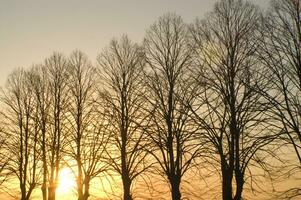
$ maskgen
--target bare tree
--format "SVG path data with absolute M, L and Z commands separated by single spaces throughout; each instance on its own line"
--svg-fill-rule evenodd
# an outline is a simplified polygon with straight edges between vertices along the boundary
M 106 127 L 102 116 L 100 116 L 96 107 L 97 105 L 95 100 L 97 92 L 96 81 L 96 70 L 90 63 L 86 55 L 80 51 L 74 51 L 70 57 L 69 62 L 69 82 L 68 86 L 70 93 L 70 107 L 69 105 L 70 119 L 69 121 L 71 126 L 69 143 L 70 145 L 67 150 L 69 156 L 76 160 L 77 166 L 77 186 L 78 200 L 87 200 L 89 196 L 90 181 L 104 171 L 106 166 L 104 160 L 105 149 L 108 142 Z
M 195 131 L 192 123 L 189 117 L 190 114 L 189 107 L 184 105 L 193 103 L 195 94 L 191 91 L 190 86 L 191 80 L 188 74 L 191 61 L 191 52 L 186 42 L 187 36 L 187 28 L 180 17 L 174 14 L 166 14 L 150 27 L 146 34 L 144 41 L 145 60 L 147 67 L 145 71 L 147 90 L 147 95 L 148 108 L 151 120 L 148 130 L 148 136 L 152 143 L 152 147 L 149 151 L 155 159 L 160 169 L 161 175 L 167 179 L 171 189 L 171 195 L 173 200 L 181 200 L 181 194 L 180 187 L 182 177 L 192 165 L 193 161 L 200 153 L 200 146 L 195 143 Z
M 63 151 L 65 147 L 65 143 L 67 135 L 67 130 L 66 124 L 67 122 L 65 114 L 67 110 L 68 98 L 68 89 L 67 85 L 68 81 L 68 65 L 66 58 L 62 54 L 58 53 L 54 53 L 53 55 L 46 59 L 44 64 L 48 78 L 49 89 L 50 97 L 50 107 L 49 124 L 48 133 L 46 137 L 46 152 L 48 160 L 47 161 L 47 178 L 48 200 L 55 200 L 56 194 L 56 189 L 58 184 L 59 178 L 59 172 L 61 165 L 63 155 Z M 46 189 L 42 187 L 43 197 L 45 197 Z M 44 167 L 46 166 L 44 163 Z
M 131 189 L 133 181 L 142 173 L 147 169 L 146 158 L 147 154 L 143 149 L 145 146 L 145 135 L 143 129 L 145 123 L 145 116 L 143 111 L 144 107 L 142 80 L 143 76 L 142 53 L 140 48 L 129 40 L 127 36 L 123 36 L 120 41 L 112 40 L 109 46 L 98 58 L 98 62 L 100 69 L 100 78 L 105 87 L 101 93 L 103 113 L 109 123 L 109 129 L 111 132 L 112 142 L 107 151 L 109 158 L 109 163 L 115 172 L 121 175 L 123 186 L 123 200 L 132 200 L 133 196 Z
M 48 150 L 47 146 L 47 141 L 48 135 L 50 130 L 48 129 L 49 125 L 49 120 L 51 101 L 51 97 L 49 89 L 49 82 L 48 75 L 46 67 L 41 65 L 38 65 L 33 67 L 30 71 L 29 83 L 29 87 L 32 88 L 32 94 L 36 104 L 36 115 L 38 122 L 38 128 L 39 132 L 38 135 L 39 141 L 40 147 L 39 145 L 39 150 L 41 150 L 42 170 L 43 175 L 42 180 L 42 188 L 41 186 L 42 192 L 43 200 L 47 200 L 47 185 L 48 179 L 47 172 L 48 174 L 47 158 L 47 154 Z
M 299 163 L 297 172 L 300 173 L 301 159 L 301 127 L 300 123 L 301 117 L 301 15 L 301 0 L 273 0 L 271 3 L 271 7 L 263 20 L 263 27 L 261 35 L 260 48 L 258 55 L 261 61 L 267 70 L 265 77 L 270 81 L 271 86 L 262 90 L 263 94 L 273 107 L 270 111 L 270 115 L 274 118 L 274 126 L 278 133 L 284 145 L 290 144 L 292 148 L 288 151 L 294 151 Z M 285 195 L 288 196 L 296 196 L 300 195 L 301 188 L 290 189 Z
M 38 164 L 40 154 L 38 150 L 38 122 L 36 116 L 36 108 L 32 90 L 29 83 L 29 73 L 23 70 L 17 70 L 12 73 L 8 79 L 6 89 L 3 95 L 2 102 L 5 106 L 5 110 L 3 114 L 5 117 L 5 132 L 8 134 L 7 143 L 9 149 L 8 156 L 9 159 L 8 164 L 8 168 L 15 176 L 19 181 L 19 185 L 21 192 L 21 200 L 26 200 L 30 199 L 32 193 L 38 183 L 38 177 L 39 173 Z
M 191 30 L 196 58 L 199 66 L 195 73 L 195 78 L 201 87 L 202 92 L 198 94 L 198 101 L 192 108 L 196 121 L 205 132 L 206 139 L 212 146 L 212 160 L 217 161 L 220 166 L 222 181 L 222 196 L 224 200 L 228 200 L 233 199 L 237 200 L 242 199 L 243 188 L 247 179 L 253 180 L 252 171 L 256 166 L 260 166 L 265 169 L 268 165 L 265 160 L 272 152 L 268 144 L 273 141 L 273 136 L 269 134 L 267 121 L 268 119 L 265 112 L 268 108 L 260 93 L 256 92 L 258 87 L 265 88 L 268 83 L 262 74 L 263 72 L 256 59 L 256 53 L 258 45 L 258 34 L 259 30 L 260 14 L 257 8 L 249 2 L 241 0 L 225 0 L 216 3 L 214 10 L 202 21 L 197 21 L 191 28 Z
M 268 69 L 267 78 L 269 78 L 272 83 L 273 87 L 265 91 L 265 96 L 273 106 L 272 115 L 277 119 L 278 125 L 277 125 L 281 132 L 286 135 L 283 139 L 287 142 L 291 143 L 301 166 L 301 134 L 300 125 L 301 113 L 300 109 L 301 93 L 301 36 L 300 0 L 276 0 L 272 2 L 272 7 L 264 20 L 264 28 L 262 32 L 261 48 L 259 52 L 259 56 L 262 62 Z M 279 123 L 283 125 L 279 127 Z

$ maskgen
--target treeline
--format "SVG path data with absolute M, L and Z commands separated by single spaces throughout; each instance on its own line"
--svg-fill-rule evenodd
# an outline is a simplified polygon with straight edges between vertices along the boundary
M 118 40 L 114 39 L 98 57 L 96 65 L 92 65 L 88 58 L 83 52 L 76 50 L 68 58 L 60 53 L 54 53 L 42 63 L 29 68 L 16 70 L 9 76 L 1 97 L 1 151 L 0 182 L 11 181 L 12 177 L 18 180 L 21 200 L 28 200 L 34 190 L 41 189 L 42 200 L 55 200 L 60 170 L 64 166 L 70 166 L 76 175 L 77 193 L 79 200 L 87 200 L 90 195 L 90 182 L 104 173 L 116 173 L 122 181 L 124 200 L 134 200 L 133 188 L 136 179 L 150 173 L 157 173 L 169 184 L 171 200 L 179 200 L 184 198 L 181 192 L 182 179 L 191 170 L 195 168 L 201 169 L 209 166 L 220 175 L 221 195 L 222 200 L 242 200 L 244 185 L 253 183 L 256 178 L 253 174 L 260 169 L 270 175 L 274 170 L 271 160 L 276 160 L 284 166 L 288 165 L 278 153 L 281 148 L 289 146 L 287 154 L 292 155 L 299 164 L 294 172 L 300 175 L 301 159 L 301 17 L 300 0 L 273 0 L 268 10 L 264 12 L 251 3 L 243 0 L 220 0 L 206 17 L 191 24 L 185 24 L 180 16 L 173 14 L 167 14 L 159 18 L 146 32 L 143 42 L 139 44 L 133 43 L 125 36 Z M 289 197 L 300 194 L 300 188 L 293 188 L 285 195 Z

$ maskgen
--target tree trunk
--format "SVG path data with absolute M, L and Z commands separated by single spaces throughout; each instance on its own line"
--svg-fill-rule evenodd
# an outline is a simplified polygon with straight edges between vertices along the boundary
M 48 190 L 48 200 L 55 200 L 56 198 L 56 184 L 54 183 L 50 183 Z
M 131 190 L 131 182 L 130 178 L 125 175 L 124 177 L 123 175 L 123 190 L 124 188 L 123 200 L 131 200 L 133 199 L 131 193 L 130 188 Z
M 24 184 L 20 184 L 21 194 L 21 200 L 26 200 L 26 189 Z
M 46 182 L 43 182 L 42 187 L 41 185 L 42 196 L 43 200 L 47 200 L 47 189 Z
M 87 193 L 86 193 L 81 197 L 83 198 L 78 200 L 88 200 L 88 199 L 90 195 Z
M 240 172 L 236 172 L 236 193 L 234 199 L 235 200 L 241 200 L 243 188 L 244 182 L 243 178 L 243 174 Z
M 85 179 L 85 189 L 83 197 L 83 200 L 88 200 L 89 196 L 90 196 L 89 192 L 90 182 L 90 177 L 86 176 Z
M 232 200 L 232 176 L 230 171 L 226 169 L 222 169 L 222 194 L 223 200 Z
M 82 186 L 79 186 L 78 184 L 77 188 L 78 196 L 78 200 L 83 200 L 83 197 Z
M 48 188 L 48 200 L 54 200 L 53 197 L 51 186 L 52 188 L 51 184 Z
M 45 121 L 43 121 L 42 124 L 43 124 L 42 131 L 42 153 L 43 169 L 43 179 L 42 188 L 41 186 L 43 200 L 47 200 L 47 168 L 46 151 L 46 133 L 45 126 L 46 128 Z
M 122 91 L 121 106 L 121 120 L 122 126 L 120 132 L 121 130 L 121 140 L 122 144 L 121 149 L 121 167 L 122 171 L 123 191 L 123 200 L 132 200 L 131 191 L 130 192 L 131 186 L 131 179 L 129 176 L 129 172 L 127 166 L 127 151 L 126 147 L 127 141 L 127 133 L 128 135 L 127 128 L 128 128 L 126 124 L 127 124 L 126 107 L 126 98 L 124 93 L 126 92 Z
M 89 192 L 90 182 L 90 178 L 91 177 L 87 176 L 83 179 L 85 180 L 83 182 L 81 177 L 80 181 L 79 179 L 78 182 L 77 188 L 78 192 L 78 200 L 88 200 L 89 196 L 90 196 Z M 82 177 L 82 173 L 79 174 L 81 174 L 80 176 Z
M 180 184 L 180 180 L 177 178 L 173 178 L 171 181 L 171 186 L 172 200 L 179 200 L 181 199 Z
M 77 186 L 78 200 L 82 200 L 83 198 L 83 183 L 82 178 L 83 180 L 82 173 L 81 164 L 79 160 L 81 158 L 77 158 L 78 173 L 77 180 Z

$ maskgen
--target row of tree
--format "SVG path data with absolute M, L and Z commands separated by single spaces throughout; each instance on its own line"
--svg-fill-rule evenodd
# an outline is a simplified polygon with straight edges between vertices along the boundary
M 183 176 L 193 168 L 204 168 L 210 164 L 221 176 L 221 195 L 224 200 L 241 200 L 245 183 L 253 181 L 252 174 L 259 168 L 268 173 L 271 169 L 270 159 L 280 160 L 277 150 L 289 145 L 290 154 L 294 152 L 301 168 L 301 122 L 301 33 L 300 0 L 273 0 L 270 9 L 265 13 L 251 3 L 243 0 L 224 0 L 215 4 L 214 10 L 203 19 L 187 26 L 180 17 L 174 14 L 167 14 L 161 17 L 148 29 L 141 45 L 133 43 L 125 35 L 119 40 L 112 40 L 110 44 L 98 57 L 96 66 L 92 66 L 86 55 L 80 51 L 75 51 L 67 58 L 59 53 L 55 53 L 43 62 L 28 69 L 18 69 L 9 76 L 6 87 L 3 91 L 1 101 L 2 105 L 0 182 L 11 181 L 11 177 L 18 178 L 21 194 L 21 200 L 29 200 L 34 189 L 41 187 L 43 200 L 54 200 L 59 179 L 59 173 L 64 165 L 71 167 L 76 175 L 78 200 L 88 200 L 91 181 L 102 174 L 114 172 L 121 177 L 123 189 L 123 200 L 133 200 L 133 183 L 137 178 L 149 173 L 159 173 L 170 186 L 171 198 L 175 200 L 181 200 L 181 184 Z M 293 190 L 296 195 L 301 189 Z

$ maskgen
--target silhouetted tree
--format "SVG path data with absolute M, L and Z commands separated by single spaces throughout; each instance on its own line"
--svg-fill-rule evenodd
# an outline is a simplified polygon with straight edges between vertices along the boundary
M 67 123 L 65 114 L 67 110 L 68 101 L 69 95 L 67 86 L 68 80 L 68 65 L 66 58 L 62 54 L 58 53 L 54 53 L 53 55 L 46 59 L 44 64 L 48 78 L 49 89 L 50 97 L 50 108 L 49 127 L 49 131 L 46 137 L 46 151 L 48 159 L 47 164 L 47 178 L 48 200 L 55 200 L 56 196 L 56 189 L 58 184 L 59 178 L 59 173 L 61 162 L 63 155 L 63 151 L 65 147 L 64 141 L 66 141 L 67 133 L 66 135 L 67 130 L 66 123 Z M 43 188 L 43 196 L 45 196 L 45 188 Z
M 293 148 L 289 150 L 294 151 L 299 163 L 299 168 L 301 165 L 301 127 L 300 123 L 301 117 L 301 35 L 301 13 L 300 0 L 273 0 L 271 3 L 271 7 L 268 12 L 263 21 L 263 26 L 260 44 L 260 50 L 258 53 L 259 58 L 268 71 L 264 75 L 271 83 L 270 87 L 262 89 L 263 94 L 272 106 L 270 113 L 274 126 L 286 147 L 289 143 Z M 288 191 L 287 196 L 291 196 L 300 195 L 301 189 L 297 187 Z
M 301 129 L 300 122 L 301 116 L 300 105 L 301 85 L 301 31 L 300 4 L 300 0 L 276 0 L 272 2 L 272 7 L 264 20 L 264 28 L 262 32 L 261 48 L 259 52 L 259 56 L 262 62 L 268 69 L 266 76 L 273 83 L 271 88 L 266 88 L 265 92 L 265 96 L 274 107 L 271 114 L 277 120 L 280 131 L 287 136 L 282 137 L 287 142 L 291 143 L 295 151 L 297 157 L 301 166 L 301 151 L 300 147 L 301 143 Z M 279 122 L 282 126 L 280 128 Z
M 127 36 L 123 36 L 120 41 L 112 40 L 109 46 L 98 58 L 98 62 L 100 69 L 100 79 L 103 85 L 101 96 L 103 113 L 109 123 L 108 131 L 111 131 L 111 147 L 107 149 L 109 163 L 115 172 L 121 175 L 123 186 L 123 200 L 132 200 L 133 196 L 131 189 L 132 184 L 135 179 L 148 168 L 146 160 L 147 153 L 143 150 L 146 143 L 143 128 L 146 122 L 145 115 L 143 111 L 145 102 L 143 98 L 144 89 L 142 86 L 143 65 L 141 63 L 143 58 L 141 50 L 138 45 L 131 42 Z
M 212 161 L 217 160 L 220 166 L 222 179 L 222 196 L 224 200 L 228 200 L 233 199 L 237 200 L 242 199 L 242 193 L 248 171 L 252 172 L 251 166 L 261 166 L 265 169 L 267 155 L 272 154 L 272 152 L 267 145 L 274 140 L 271 133 L 270 136 L 266 123 L 267 117 L 265 113 L 269 106 L 265 104 L 261 94 L 256 91 L 258 87 L 263 88 L 268 84 L 263 75 L 262 67 L 258 63 L 255 55 L 258 44 L 258 34 L 259 30 L 260 14 L 257 8 L 250 3 L 242 0 L 226 0 L 216 3 L 214 10 L 202 21 L 198 21 L 192 26 L 191 31 L 193 40 L 192 42 L 199 68 L 194 72 L 196 79 L 203 91 L 198 94 L 198 101 L 192 108 L 194 111 L 196 121 L 206 133 L 207 141 L 212 144 Z
M 69 146 L 66 153 L 75 160 L 77 165 L 77 169 L 76 173 L 77 179 L 77 186 L 78 200 L 87 200 L 90 195 L 89 193 L 90 183 L 92 179 L 96 177 L 105 170 L 104 158 L 105 150 L 108 140 L 106 126 L 103 119 L 104 117 L 100 116 L 96 107 L 97 105 L 95 100 L 97 92 L 96 81 L 96 70 L 90 63 L 86 55 L 80 51 L 74 51 L 70 57 L 68 70 L 69 76 L 69 82 L 68 86 L 70 93 L 70 102 L 69 106 L 70 120 L 69 118 L 70 131 Z
M 47 161 L 47 157 L 48 147 L 47 140 L 49 132 L 49 119 L 51 102 L 51 98 L 49 88 L 49 82 L 47 70 L 45 66 L 39 65 L 31 68 L 29 74 L 30 74 L 29 79 L 29 86 L 32 90 L 32 94 L 35 102 L 37 115 L 36 115 L 38 122 L 38 129 L 39 131 L 38 136 L 40 145 L 38 149 L 41 150 L 42 169 L 43 173 L 42 184 L 41 190 L 42 189 L 43 200 L 47 200 L 47 186 L 48 178 L 47 174 L 48 172 Z
M 188 103 L 191 104 L 194 100 L 195 94 L 192 93 L 190 87 L 192 82 L 188 74 L 188 68 L 191 63 L 191 52 L 186 42 L 187 32 L 186 26 L 180 17 L 173 14 L 166 14 L 150 27 L 146 34 L 144 41 L 145 60 L 147 67 L 145 71 L 147 91 L 146 96 L 151 123 L 148 129 L 148 137 L 152 142 L 152 147 L 149 152 L 155 159 L 160 169 L 161 174 L 168 180 L 171 190 L 171 195 L 173 200 L 180 200 L 181 196 L 180 187 L 182 178 L 192 164 L 193 160 L 199 155 L 200 146 L 196 145 L 195 140 L 195 131 L 189 117 L 189 108 L 184 104 Z
M 21 200 L 29 200 L 33 191 L 36 187 L 38 183 L 38 177 L 39 173 L 38 164 L 40 154 L 38 148 L 38 122 L 36 116 L 36 108 L 32 90 L 29 83 L 29 73 L 23 70 L 16 70 L 9 76 L 6 89 L 3 94 L 2 103 L 4 103 L 5 107 L 3 114 L 5 117 L 5 131 L 7 134 L 7 147 L 10 150 L 7 152 L 8 162 L 8 168 L 15 176 L 18 179 L 21 192 Z

